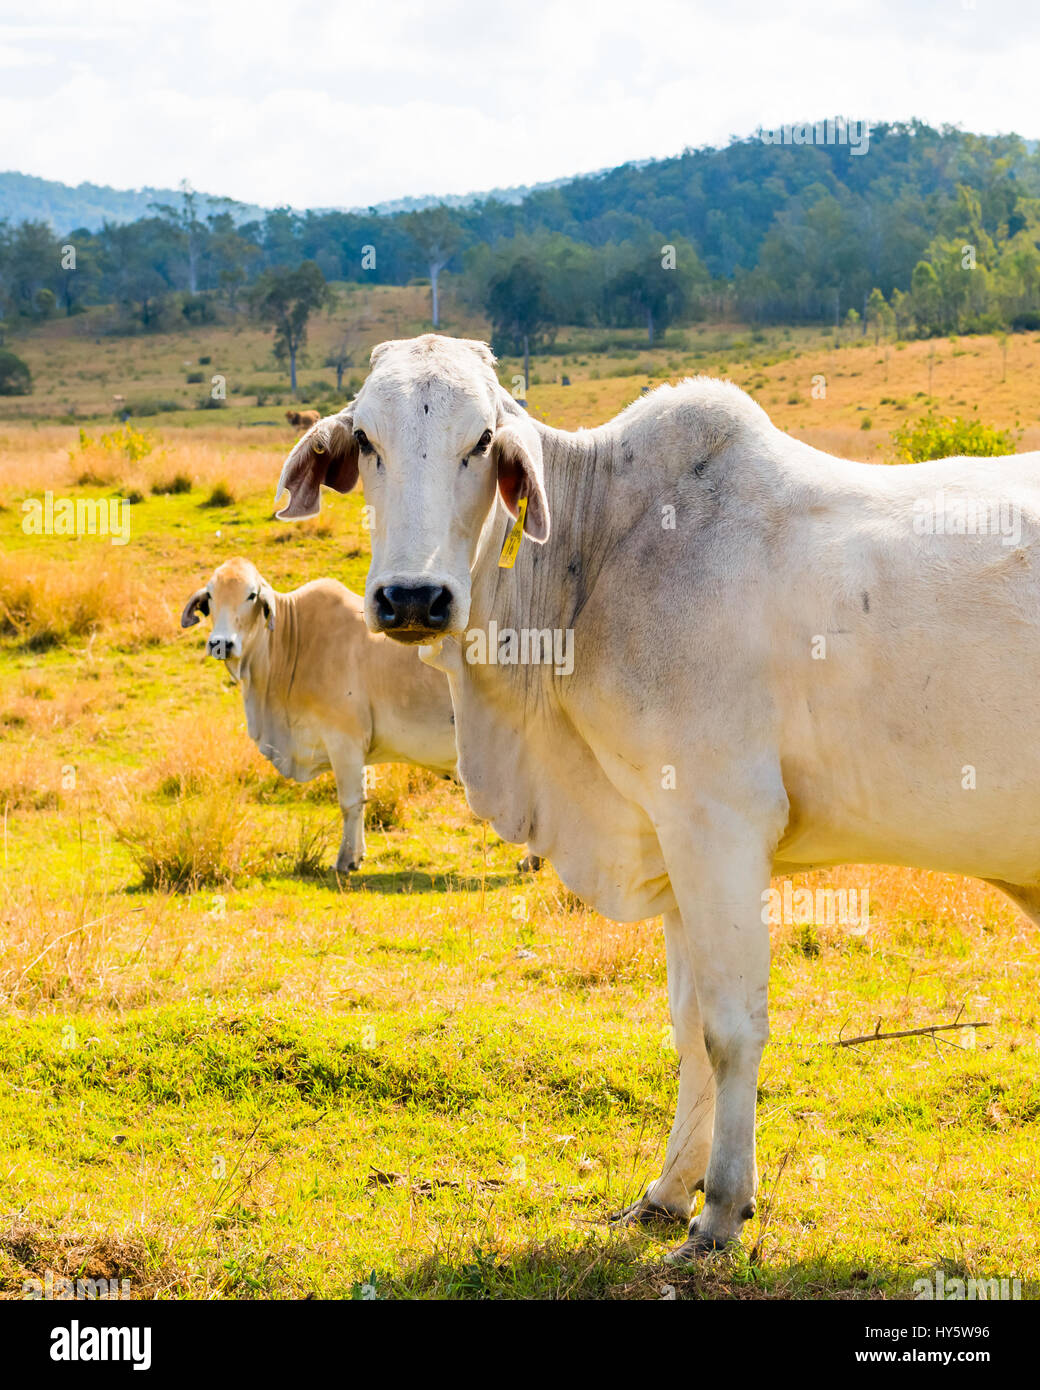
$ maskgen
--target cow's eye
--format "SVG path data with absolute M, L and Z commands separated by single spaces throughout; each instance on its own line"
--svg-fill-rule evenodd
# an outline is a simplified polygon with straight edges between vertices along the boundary
M 366 454 L 373 452 L 373 448 L 365 432 L 361 430 L 354 430 L 354 438 L 360 451 Z
M 257 591 L 251 591 L 247 597 L 247 601 L 250 602 L 254 601 L 257 597 Z
M 491 442 L 493 436 L 491 430 L 487 429 L 482 434 L 467 456 L 462 459 L 462 466 L 466 467 L 468 463 L 468 459 L 475 454 L 485 454 Z

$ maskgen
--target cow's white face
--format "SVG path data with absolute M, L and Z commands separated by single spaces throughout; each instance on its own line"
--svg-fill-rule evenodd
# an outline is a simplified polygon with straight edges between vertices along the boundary
M 237 661 L 247 652 L 258 634 L 273 627 L 274 611 L 274 597 L 270 587 L 251 563 L 243 559 L 234 558 L 219 566 L 206 586 L 191 596 L 182 612 L 181 627 L 192 627 L 199 622 L 199 615 L 212 617 L 212 630 L 207 642 L 207 655 L 226 661 Z
M 289 455 L 279 483 L 279 494 L 288 489 L 291 501 L 278 515 L 286 520 L 312 515 L 320 508 L 320 483 L 346 491 L 362 478 L 373 552 L 365 594 L 367 626 L 405 643 L 424 643 L 444 634 L 464 632 L 469 619 L 472 571 L 480 539 L 498 495 L 514 517 L 521 497 L 527 497 L 525 532 L 540 543 L 549 537 L 549 513 L 543 485 L 540 438 L 526 415 L 499 386 L 493 370 L 494 359 L 484 344 L 429 335 L 382 344 L 372 352 L 372 371 L 351 407 L 318 423 Z

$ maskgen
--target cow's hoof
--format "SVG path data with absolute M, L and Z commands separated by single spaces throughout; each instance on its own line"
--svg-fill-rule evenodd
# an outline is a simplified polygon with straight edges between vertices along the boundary
M 706 1257 L 720 1254 L 727 1249 L 731 1249 L 735 1243 L 735 1238 L 723 1239 L 697 1229 L 697 1222 L 691 1225 L 688 1237 L 682 1246 L 668 1253 L 665 1257 L 665 1262 L 674 1265 L 684 1265 Z
M 360 866 L 360 861 L 348 860 L 346 861 L 338 861 L 335 867 L 335 871 L 339 874 L 344 875 L 357 871 Z
M 641 1227 L 685 1225 L 689 1219 L 688 1213 L 680 1213 L 655 1202 L 649 1197 L 649 1190 L 640 1199 L 610 1218 L 610 1225 L 617 1227 L 639 1226 Z

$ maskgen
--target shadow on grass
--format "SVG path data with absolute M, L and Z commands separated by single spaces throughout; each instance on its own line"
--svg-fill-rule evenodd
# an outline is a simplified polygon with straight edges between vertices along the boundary
M 389 871 L 359 872 L 339 879 L 346 891 L 367 891 L 386 894 L 469 892 L 480 892 L 482 887 L 491 890 L 521 881 L 522 875 L 505 873 L 472 876 L 449 873 L 442 874 L 412 869 Z M 337 875 L 331 871 L 325 878 L 333 887 L 336 883 Z
M 365 873 L 338 874 L 332 867 L 316 873 L 273 867 L 266 871 L 251 875 L 247 879 L 199 878 L 140 880 L 127 884 L 123 890 L 128 895 L 153 894 L 159 890 L 185 895 L 196 893 L 220 895 L 252 880 L 267 887 L 277 883 L 303 883 L 345 894 L 364 891 L 388 895 L 463 892 L 480 893 L 482 886 L 488 891 L 524 881 L 525 876 L 519 873 L 488 874 L 485 878 L 448 873 L 440 874 L 411 869 Z
M 869 1268 L 839 1257 L 786 1262 L 767 1253 L 759 1263 L 744 1246 L 678 1268 L 665 1262 L 664 1255 L 681 1244 L 685 1233 L 680 1226 L 651 1235 L 636 1232 L 616 1233 L 595 1232 L 576 1241 L 560 1238 L 528 1245 L 505 1254 L 477 1245 L 453 1253 L 437 1252 L 419 1259 L 409 1268 L 374 1275 L 350 1289 L 353 1298 L 484 1300 L 792 1300 L 868 1300 L 913 1298 L 915 1278 L 934 1279 L 934 1268 L 917 1271 L 875 1265 Z

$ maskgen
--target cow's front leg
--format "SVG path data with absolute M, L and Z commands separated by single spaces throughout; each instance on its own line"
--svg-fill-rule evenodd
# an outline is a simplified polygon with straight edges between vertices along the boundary
M 365 855 L 364 811 L 365 807 L 365 766 L 359 749 L 345 749 L 329 750 L 337 787 L 337 796 L 343 820 L 343 831 L 335 868 L 342 875 L 358 869 Z
M 361 793 L 357 800 L 348 805 L 341 803 L 341 810 L 343 818 L 343 830 L 341 843 L 336 863 L 336 872 L 343 874 L 353 872 L 359 868 L 365 856 L 366 850 L 364 827 L 364 790 L 362 781 Z
M 703 1188 L 711 1146 L 715 1097 L 712 1069 L 706 1050 L 696 987 L 694 965 L 680 912 L 674 910 L 664 915 L 669 1000 L 675 1046 L 679 1056 L 680 1072 L 676 1113 L 660 1177 L 651 1183 L 643 1197 L 617 1218 L 624 1224 L 689 1221 L 696 1192 Z
M 680 1261 L 720 1248 L 738 1236 L 745 1221 L 754 1214 L 757 1183 L 755 1152 L 755 1115 L 759 1064 L 768 1033 L 769 931 L 762 918 L 775 836 L 725 807 L 715 806 L 695 825 L 659 834 L 672 885 L 680 908 L 686 950 L 693 961 L 704 1043 L 714 1076 L 715 1092 L 714 1130 L 704 1183 L 706 1203 L 691 1225 L 687 1242 L 669 1258 Z

